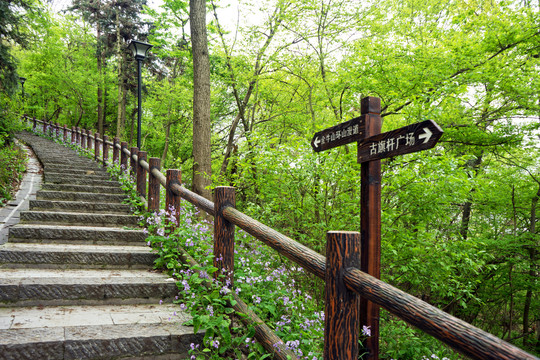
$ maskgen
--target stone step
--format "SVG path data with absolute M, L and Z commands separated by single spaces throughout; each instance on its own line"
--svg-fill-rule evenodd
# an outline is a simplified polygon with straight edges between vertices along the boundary
M 146 236 L 142 230 L 130 230 L 114 228 L 83 226 L 72 226 L 19 224 L 10 228 L 9 238 L 8 242 L 43 243 L 72 244 L 119 245 L 125 245 L 146 246 Z
M 67 184 L 54 184 L 46 183 L 41 186 L 41 190 L 60 191 L 70 192 L 89 193 L 115 194 L 126 194 L 123 190 L 117 186 L 97 186 L 89 185 Z
M 52 160 L 44 161 L 47 167 L 65 169 L 65 168 L 81 170 L 87 170 L 92 169 L 90 170 L 106 171 L 105 167 L 93 160 L 87 159 L 83 159 L 75 157 L 69 158 L 63 158 L 59 161 Z
M 83 245 L 59 244 L 48 244 L 14 243 L 10 242 L 0 246 L 0 268 L 57 268 L 61 269 L 80 268 L 90 268 L 113 269 L 121 268 L 126 269 L 150 269 L 158 256 L 147 247 L 140 246 Z
M 66 166 L 60 167 L 44 165 L 44 172 L 58 173 L 78 175 L 88 175 L 95 174 L 99 175 L 103 174 L 108 175 L 105 169 L 101 168 L 95 168 L 94 166 L 83 168 L 77 169 L 70 166 Z
M 102 227 L 138 227 L 138 217 L 133 215 L 103 214 L 81 213 L 60 212 L 30 211 L 25 211 L 20 213 L 21 222 L 25 224 L 48 224 L 55 223 L 59 225 L 78 226 L 84 226 L 90 224 L 93 226 Z
M 44 175 L 45 182 L 49 182 L 48 179 L 50 177 L 55 178 L 62 177 L 72 179 L 80 179 L 101 180 L 111 180 L 111 177 L 106 173 L 97 173 L 99 174 L 93 173 L 85 174 L 71 175 L 67 177 L 61 172 L 45 172 Z
M 181 325 L 189 318 L 174 305 L 134 305 L 132 306 L 98 306 L 30 307 L 7 309 L 0 309 L 0 355 L 1 359 L 25 360 L 48 359 L 56 360 L 95 359 L 141 359 L 168 360 L 189 358 L 188 352 L 191 343 L 202 343 L 202 333 L 194 334 L 192 327 Z
M 0 307 L 5 306 L 67 305 L 118 304 L 157 304 L 160 299 L 172 299 L 179 293 L 175 280 L 159 273 L 146 270 L 94 269 L 46 269 L 2 269 L 2 276 L 0 280 Z
M 131 214 L 130 206 L 127 204 L 118 204 L 87 202 L 63 201 L 37 200 L 31 200 L 29 206 L 32 210 L 52 211 L 67 212 L 80 212 L 85 213 L 89 212 L 96 213 L 106 213 Z
M 126 198 L 126 196 L 122 194 L 107 194 L 85 193 L 70 192 L 56 191 L 40 190 L 36 195 L 36 199 L 41 200 L 73 201 L 79 201 L 99 203 L 122 203 Z
M 85 176 L 71 176 L 67 177 L 64 175 L 54 176 L 49 174 L 45 174 L 45 179 L 46 183 L 55 184 L 70 184 L 77 185 L 100 186 L 115 186 L 120 187 L 120 183 L 117 181 L 106 179 L 108 180 L 101 179 L 97 179 L 89 178 Z

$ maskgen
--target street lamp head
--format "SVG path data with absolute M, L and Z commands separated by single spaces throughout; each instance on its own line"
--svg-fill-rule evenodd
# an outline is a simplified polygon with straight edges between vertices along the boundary
M 23 86 L 26 80 L 26 78 L 24 77 L 19 77 L 20 82 Z
M 128 46 L 129 50 L 130 49 L 137 60 L 143 60 L 145 59 L 147 51 L 153 46 L 150 44 L 146 43 L 135 40 L 131 40 Z

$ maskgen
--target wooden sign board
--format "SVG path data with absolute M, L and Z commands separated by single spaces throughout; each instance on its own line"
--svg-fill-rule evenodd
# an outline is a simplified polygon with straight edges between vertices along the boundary
M 358 163 L 362 163 L 424 150 L 434 147 L 444 132 L 433 120 L 427 120 L 422 122 L 414 124 L 388 132 L 372 136 L 364 139 L 358 143 Z
M 365 123 L 364 116 L 358 117 L 319 132 L 315 133 L 311 142 L 311 146 L 315 152 L 319 152 L 361 140 L 365 137 L 364 125 Z

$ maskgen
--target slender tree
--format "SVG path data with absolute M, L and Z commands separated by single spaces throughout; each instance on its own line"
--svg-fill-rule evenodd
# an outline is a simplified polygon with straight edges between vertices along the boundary
M 190 24 L 193 55 L 193 149 L 194 164 L 193 167 L 193 190 L 197 193 L 209 199 L 212 197 L 209 188 L 211 182 L 211 132 L 210 109 L 210 65 L 206 25 L 206 2 L 203 0 L 190 0 Z

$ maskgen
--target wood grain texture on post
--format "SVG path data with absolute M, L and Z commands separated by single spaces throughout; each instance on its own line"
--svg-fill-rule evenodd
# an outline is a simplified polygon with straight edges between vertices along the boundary
M 91 150 L 93 147 L 93 142 L 91 137 L 93 136 L 92 131 L 88 130 L 87 133 L 87 150 Z M 95 139 L 95 136 L 94 137 Z
M 88 149 L 89 145 L 89 140 L 88 136 L 92 133 L 85 129 L 81 129 L 81 147 L 84 149 Z
M 81 143 L 82 139 L 81 129 L 82 128 L 78 127 L 76 129 L 76 136 L 77 142 L 76 142 L 78 146 L 81 146 L 82 142 Z
M 120 153 L 121 159 L 121 169 L 125 172 L 127 171 L 128 165 L 128 155 L 127 155 L 125 150 L 127 150 L 127 142 L 121 142 L 121 155 Z
M 97 131 L 94 135 L 94 159 L 97 161 L 99 159 L 100 155 L 100 135 Z
M 141 161 L 146 161 L 147 159 L 147 152 L 143 151 L 139 151 L 138 153 L 137 168 L 137 181 L 136 179 L 137 191 L 138 195 L 143 197 L 146 198 L 146 171 L 141 164 Z
M 380 160 L 361 163 L 361 264 L 360 269 L 376 278 L 380 278 L 381 240 L 381 169 Z M 367 353 L 364 359 L 377 360 L 379 351 L 379 306 L 371 302 L 361 298 L 360 312 L 362 325 L 370 327 L 371 335 L 366 341 Z M 365 126 L 366 138 L 381 133 L 380 98 L 368 97 L 361 100 L 361 111 L 365 119 Z
M 131 147 L 130 152 L 131 152 L 130 159 L 130 173 L 134 178 L 136 175 L 137 160 L 135 159 L 138 155 L 138 153 L 139 149 L 136 147 Z
M 105 135 L 103 137 L 103 166 L 107 166 L 108 159 L 109 155 L 109 148 L 108 137 L 109 136 Z
M 160 184 L 159 180 L 152 174 L 152 170 L 155 169 L 160 170 L 160 159 L 152 156 L 149 160 L 149 175 L 148 198 L 148 212 L 155 212 L 159 211 L 160 203 Z
M 166 183 L 166 207 L 165 209 L 167 214 L 172 214 L 173 212 L 176 220 L 176 224 L 178 224 L 179 220 L 180 196 L 176 194 L 172 189 L 173 185 L 181 185 L 181 171 L 176 169 L 168 169 L 166 175 L 167 182 Z
M 235 197 L 235 191 L 234 187 L 215 187 L 214 193 L 214 266 L 219 270 L 213 274 L 217 280 L 220 274 L 226 276 L 223 280 L 227 279 L 229 281 L 227 285 L 232 289 L 234 268 L 234 257 L 235 225 L 228 221 L 223 216 L 223 210 L 228 207 L 235 208 L 236 204 Z
M 345 269 L 351 267 L 358 267 L 360 263 L 360 232 L 334 232 L 327 232 L 325 288 L 325 317 L 324 340 L 324 360 L 357 360 L 359 352 L 359 339 L 360 317 L 359 309 L 360 303 L 360 296 L 347 288 L 343 280 Z
M 92 149 L 92 141 L 90 140 L 90 136 L 92 136 L 92 131 L 84 129 L 82 129 L 81 144 L 82 148 L 88 150 Z
M 119 163 L 120 159 L 119 160 L 120 154 L 120 149 L 118 148 L 119 144 L 119 140 L 118 137 L 114 137 L 113 142 L 113 165 L 117 163 Z

